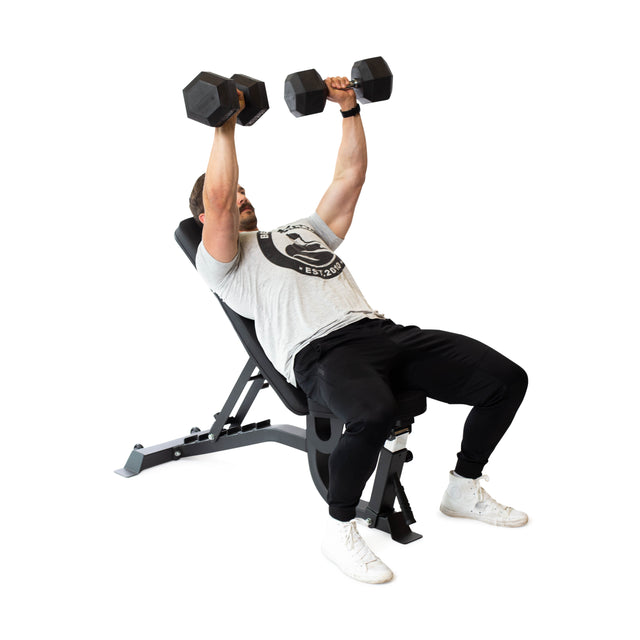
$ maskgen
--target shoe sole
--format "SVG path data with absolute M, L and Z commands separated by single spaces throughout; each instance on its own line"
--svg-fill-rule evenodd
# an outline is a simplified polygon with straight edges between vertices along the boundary
M 508 522 L 510 521 L 502 522 L 485 519 L 472 515 L 462 514 L 441 505 L 440 510 L 442 513 L 450 517 L 456 517 L 476 520 L 490 525 L 511 528 L 517 528 L 526 525 L 528 522 L 528 515 L 524 519 Z

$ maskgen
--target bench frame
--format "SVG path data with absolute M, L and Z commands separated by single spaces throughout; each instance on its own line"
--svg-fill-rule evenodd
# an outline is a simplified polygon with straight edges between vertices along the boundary
M 188 436 L 148 447 L 136 444 L 123 467 L 115 472 L 124 477 L 133 477 L 148 468 L 187 457 L 269 442 L 275 442 L 306 452 L 313 481 L 323 500 L 327 499 L 329 474 L 328 469 L 329 457 L 343 433 L 344 423 L 323 407 L 309 402 L 301 391 L 287 382 L 268 360 L 257 340 L 253 322 L 236 314 L 220 300 L 222 306 L 248 353 L 249 357 L 221 410 L 215 414 L 213 425 L 206 431 L 194 427 Z M 416 521 L 400 479 L 404 464 L 412 460 L 414 455 L 406 448 L 414 417 L 425 410 L 426 406 L 417 405 L 413 396 L 411 415 L 403 418 L 390 427 L 390 434 L 380 454 L 369 501 L 360 500 L 356 510 L 356 517 L 365 520 L 368 526 L 389 533 L 394 540 L 405 544 L 423 537 L 409 528 Z M 266 388 L 272 388 L 290 411 L 297 415 L 306 416 L 306 429 L 287 424 L 272 425 L 269 418 L 259 422 L 245 423 L 245 419 L 258 394 Z M 195 267 L 195 255 L 200 239 L 200 228 L 192 217 L 181 222 L 174 236 Z M 400 511 L 393 509 L 397 500 Z

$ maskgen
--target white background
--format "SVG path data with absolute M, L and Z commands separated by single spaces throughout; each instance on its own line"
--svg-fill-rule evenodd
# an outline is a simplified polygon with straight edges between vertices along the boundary
M 134 2 L 60 2 L 26 2 L 3 9 L 0 45 L 3 63 L 2 137 L 2 465 L 4 625 L 14 624 L 10 637 L 124 638 L 299 637 L 442 638 L 460 634 L 480 638 L 631 637 L 637 625 L 630 608 L 637 600 L 638 310 L 639 117 L 640 10 L 635 2 L 552 1 L 396 2 Z M 363 534 L 397 576 L 388 586 L 369 586 L 346 579 L 318 552 L 326 510 L 311 481 L 303 453 L 271 443 L 160 466 L 127 480 L 115 474 L 136 442 L 153 445 L 210 425 L 244 362 L 244 352 L 219 307 L 173 240 L 174 228 L 189 212 L 186 198 L 205 166 L 214 132 L 186 118 L 181 90 L 200 70 L 255 76 L 266 81 L 272 109 L 254 126 L 236 134 L 242 181 L 266 229 L 313 211 L 332 175 L 341 122 L 334 104 L 321 115 L 295 120 L 282 99 L 284 77 L 313 66 L 323 75 L 348 75 L 354 60 L 383 54 L 395 74 L 392 100 L 362 107 L 371 164 L 351 234 L 339 251 L 372 305 L 397 321 L 465 333 L 486 342 L 522 365 L 530 375 L 530 390 L 514 423 L 486 469 L 494 498 L 528 512 L 532 521 L 523 529 L 505 530 L 443 516 L 437 510 L 468 408 L 433 403 L 417 421 L 409 445 L 416 457 L 402 476 L 424 539 L 403 547 L 376 530 Z M 303 425 L 266 391 L 253 418 Z

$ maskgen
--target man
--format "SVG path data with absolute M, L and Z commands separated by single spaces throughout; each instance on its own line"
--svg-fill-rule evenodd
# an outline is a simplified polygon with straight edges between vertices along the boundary
M 234 139 L 235 115 L 216 131 L 207 171 L 195 185 L 190 202 L 193 214 L 204 226 L 195 264 L 209 286 L 237 313 L 255 320 L 257 336 L 271 362 L 293 384 L 345 421 L 345 432 L 329 460 L 329 521 L 321 550 L 346 574 L 363 582 L 380 583 L 392 580 L 392 572 L 369 548 L 359 534 L 355 522 L 356 506 L 396 417 L 395 389 L 422 390 L 426 396 L 445 402 L 471 405 L 455 470 L 451 472 L 440 510 L 447 515 L 472 518 L 496 525 L 514 527 L 525 525 L 528 515 L 497 503 L 480 485 L 484 465 L 512 421 L 527 389 L 527 375 L 519 366 L 477 340 L 446 332 L 399 326 L 370 308 L 345 265 L 334 253 L 348 232 L 365 178 L 367 163 L 366 139 L 355 95 L 344 76 L 326 79 L 330 102 L 338 103 L 343 116 L 342 137 L 333 180 L 313 215 L 269 232 L 258 231 L 254 209 L 238 181 L 238 166 Z M 240 109 L 245 105 L 239 91 Z

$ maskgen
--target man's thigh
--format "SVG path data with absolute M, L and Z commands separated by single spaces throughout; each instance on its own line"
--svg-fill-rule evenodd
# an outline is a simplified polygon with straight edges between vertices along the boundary
M 502 357 L 485 344 L 472 338 L 459 334 L 438 330 L 423 330 L 416 327 L 399 327 L 397 331 L 392 331 L 390 337 L 398 346 L 398 356 L 394 364 L 392 376 L 393 387 L 423 390 L 428 397 L 450 403 L 475 404 L 479 396 L 485 393 L 486 380 L 482 382 L 479 389 L 475 384 L 469 385 L 470 380 L 476 377 L 483 360 L 492 352 Z M 490 382 L 494 379 L 489 374 Z
M 395 410 L 396 403 L 390 383 L 387 364 L 393 354 L 387 358 L 381 357 L 379 345 L 373 358 L 371 352 L 371 345 L 360 344 L 355 346 L 345 345 L 329 350 L 314 361 L 307 363 L 305 371 L 301 371 L 298 380 L 300 385 L 308 396 L 325 405 L 336 415 L 347 422 L 378 414 L 390 415 Z M 393 351 L 393 345 L 389 345 Z

